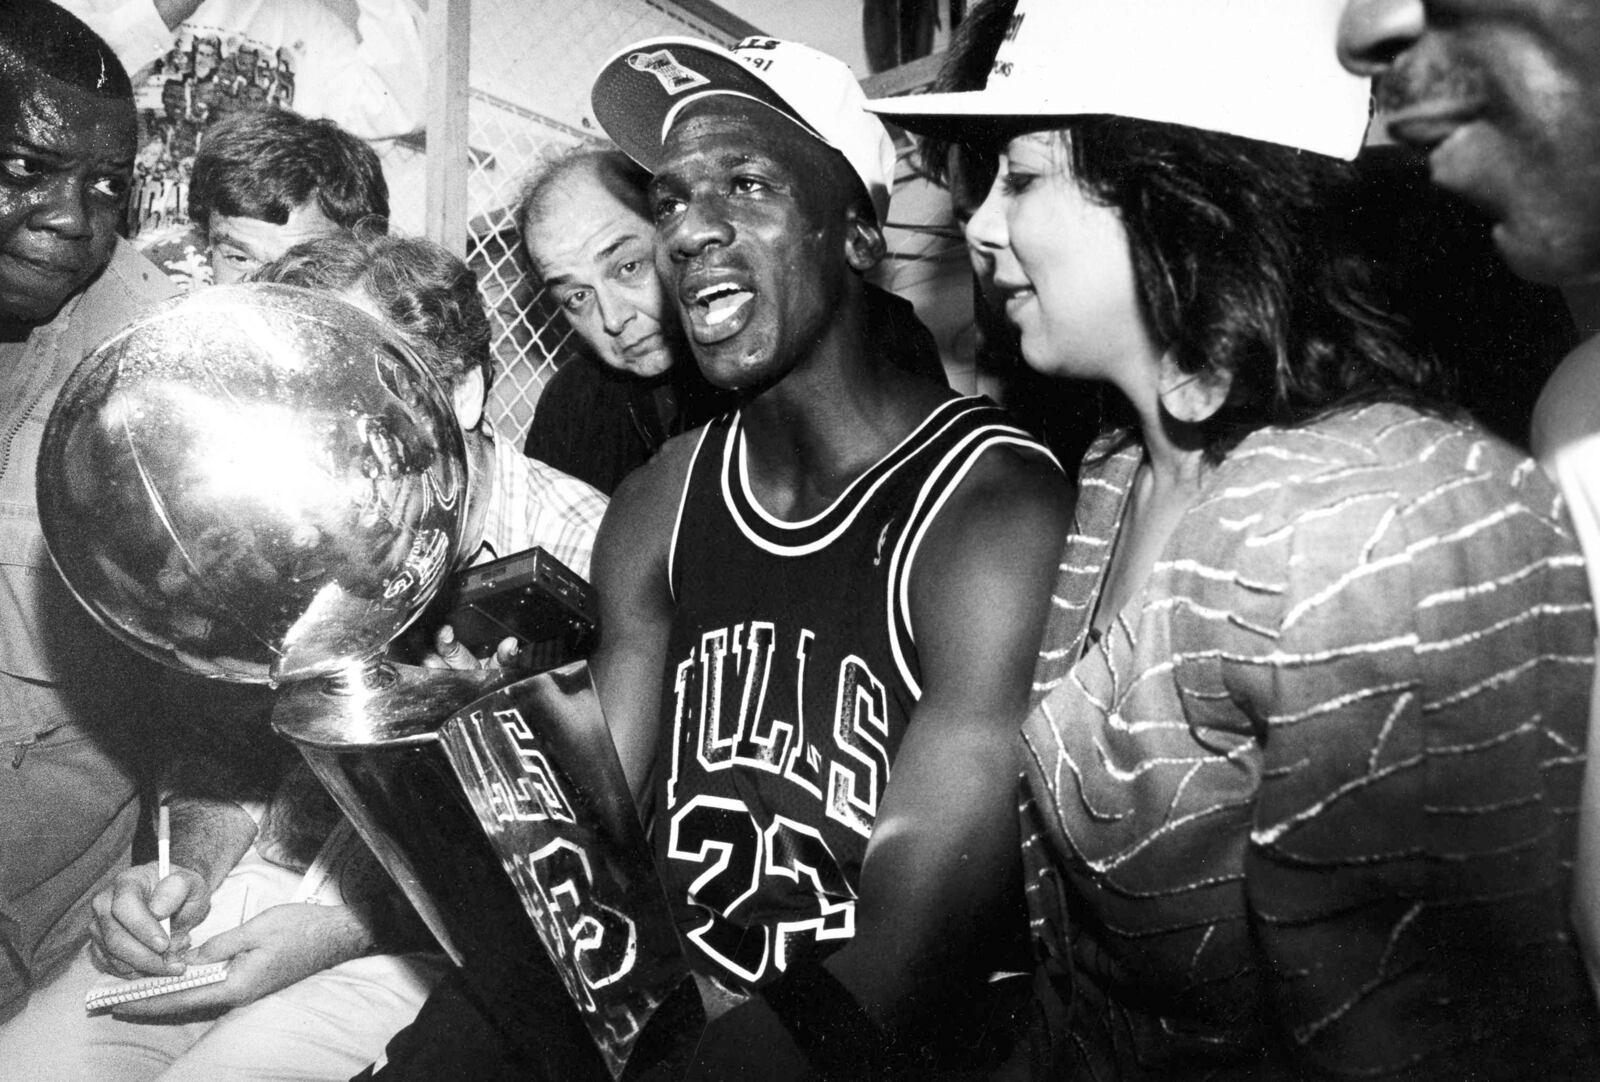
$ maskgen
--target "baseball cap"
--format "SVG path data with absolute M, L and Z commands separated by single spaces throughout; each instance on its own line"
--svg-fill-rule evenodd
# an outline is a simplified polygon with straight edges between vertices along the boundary
M 1348 160 L 1354 158 L 1364 139 L 1370 101 L 1369 83 L 1342 70 L 1336 55 L 1337 28 L 1343 0 L 1020 0 L 982 91 L 914 95 L 870 101 L 866 107 L 922 134 L 957 138 L 980 117 L 1061 117 L 1102 114 L 1177 124 L 1281 144 Z
M 661 37 L 640 41 L 616 53 L 602 68 L 590 93 L 594 114 L 608 136 L 629 156 L 653 173 L 661 163 L 663 141 L 680 112 L 692 102 L 723 94 L 751 99 L 770 108 L 846 158 L 868 193 L 880 224 L 885 221 L 895 169 L 895 147 L 883 123 L 865 109 L 865 96 L 850 69 L 838 59 L 799 43 L 763 37 L 747 37 L 731 51 L 709 42 L 685 37 Z

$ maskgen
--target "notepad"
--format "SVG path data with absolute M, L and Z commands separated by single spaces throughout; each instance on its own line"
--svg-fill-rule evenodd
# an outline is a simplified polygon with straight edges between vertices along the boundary
M 93 1012 L 126 1003 L 220 982 L 226 979 L 230 962 L 225 961 L 191 966 L 181 974 L 143 977 L 134 979 L 112 979 L 99 981 L 88 990 L 85 1003 L 86 1009 Z

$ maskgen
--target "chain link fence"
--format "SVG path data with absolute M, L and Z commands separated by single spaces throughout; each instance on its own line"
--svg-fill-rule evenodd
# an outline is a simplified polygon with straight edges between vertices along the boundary
M 523 256 L 513 212 L 523 180 L 541 163 L 575 144 L 603 137 L 590 115 L 588 93 L 594 74 L 613 53 L 637 39 L 668 34 L 694 36 L 732 45 L 736 35 L 671 5 L 641 0 L 577 3 L 548 0 L 472 0 L 469 115 L 468 262 L 478 274 L 493 325 L 497 374 L 489 405 L 489 418 L 502 435 L 521 444 L 543 386 L 572 353 L 568 330 L 554 303 L 545 295 Z

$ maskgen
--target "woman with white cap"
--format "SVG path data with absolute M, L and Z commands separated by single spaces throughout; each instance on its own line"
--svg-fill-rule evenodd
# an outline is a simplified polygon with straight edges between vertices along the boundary
M 1341 244 L 1350 158 L 1363 138 L 1367 90 L 1336 70 L 1334 0 L 1021 0 L 1000 32 L 995 10 L 981 8 L 953 48 L 947 72 L 989 71 L 984 88 L 872 103 L 909 128 L 958 143 L 959 174 L 991 181 L 965 228 L 975 268 L 1016 329 L 1029 366 L 1107 384 L 1118 416 L 1088 453 L 1023 741 L 1023 840 L 1038 970 L 1035 1075 L 1052 1078 L 1600 1077 L 1595 1009 L 1568 928 L 1570 873 L 1594 630 L 1580 559 L 1560 498 L 1530 461 L 1437 403 L 1434 366 L 1408 348 L 1403 326 L 1385 316 L 1367 264 Z

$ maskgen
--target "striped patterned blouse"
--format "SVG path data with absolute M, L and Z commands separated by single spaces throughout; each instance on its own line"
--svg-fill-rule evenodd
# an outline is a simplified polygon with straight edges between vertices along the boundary
M 1031 919 L 1041 962 L 1038 1063 L 1049 1078 L 1206 1079 L 1337 1077 L 1502 1078 L 1600 1077 L 1596 1015 L 1568 927 L 1569 882 L 1596 635 L 1583 566 L 1560 496 L 1532 462 L 1476 428 L 1378 404 L 1295 429 L 1255 432 L 1216 467 L 1142 589 L 1094 644 L 1086 633 L 1141 447 L 1125 433 L 1106 434 L 1088 454 L 1024 738 L 1023 832 Z

